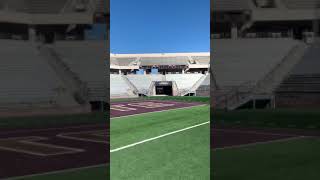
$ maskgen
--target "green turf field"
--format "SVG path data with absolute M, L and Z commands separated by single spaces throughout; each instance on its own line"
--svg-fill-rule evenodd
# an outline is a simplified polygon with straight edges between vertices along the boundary
M 215 124 L 230 125 L 235 125 L 247 127 L 280 128 L 284 128 L 307 129 L 320 129 L 320 113 L 319 109 L 264 109 L 260 110 L 248 110 L 226 111 L 216 111 L 212 114 L 213 120 Z
M 209 179 L 210 164 L 209 137 L 209 123 L 201 126 L 147 142 L 115 152 L 111 152 L 111 171 L 110 175 L 112 180 L 148 180 L 152 179 L 159 180 L 165 180 L 169 179 L 180 180 L 205 180 Z M 111 150 L 144 140 L 188 127 L 209 121 L 209 106 L 202 106 L 183 109 L 172 110 L 161 112 L 157 112 L 129 117 L 118 118 L 111 120 Z
M 214 179 L 233 180 L 303 180 L 301 179 L 315 180 L 320 179 L 320 174 L 319 170 L 320 164 L 320 138 L 299 138 L 301 139 L 290 140 L 283 142 L 276 142 L 267 144 L 245 147 L 212 151 L 212 170 Z
M 299 137 L 296 139 L 290 139 L 280 142 L 272 142 L 265 144 L 259 144 L 228 149 L 219 149 L 211 151 L 212 174 L 214 179 L 233 180 L 295 180 L 307 179 L 312 180 L 320 179 L 320 174 L 319 170 L 320 164 L 320 137 Z M 317 109 L 264 109 L 262 110 L 250 110 L 224 111 L 214 111 L 213 116 L 213 124 L 222 125 L 226 128 L 229 126 L 271 129 L 276 128 L 280 130 L 281 128 L 288 129 L 299 129 L 317 131 L 320 127 L 320 111 Z

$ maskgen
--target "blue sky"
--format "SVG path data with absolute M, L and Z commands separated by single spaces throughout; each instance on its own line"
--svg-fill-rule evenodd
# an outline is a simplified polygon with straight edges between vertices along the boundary
M 208 52 L 210 47 L 209 43 L 210 23 L 210 0 L 111 0 L 110 12 L 110 35 L 111 53 L 160 53 L 183 52 Z

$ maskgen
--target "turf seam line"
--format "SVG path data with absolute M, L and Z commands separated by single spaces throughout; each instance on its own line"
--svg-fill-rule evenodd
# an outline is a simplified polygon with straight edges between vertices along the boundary
M 285 138 L 274 140 L 264 141 L 252 143 L 237 145 L 226 146 L 224 147 L 218 148 L 214 148 L 213 151 L 225 150 L 232 149 L 238 149 L 242 148 L 249 147 L 257 145 L 261 145 L 274 143 L 281 142 L 285 142 L 293 140 L 303 139 L 304 138 L 308 138 L 305 136 L 296 136 L 298 137 L 293 137 Z
M 195 125 L 191 126 L 178 130 L 167 133 L 154 137 L 150 138 L 134 143 L 124 146 L 114 149 L 110 150 L 110 154 L 111 153 L 119 151 L 136 146 L 147 142 L 153 141 L 157 139 L 165 137 L 171 135 L 188 130 L 201 126 L 205 125 L 210 123 L 210 121 L 209 121 Z
M 111 119 L 116 119 L 129 117 L 143 115 L 152 113 L 156 113 L 170 111 L 182 109 L 187 109 L 197 107 L 207 106 L 207 104 L 202 104 L 200 105 L 195 105 L 186 107 L 176 108 L 169 109 L 156 111 L 147 112 L 134 114 L 122 116 L 114 117 L 109 118 Z

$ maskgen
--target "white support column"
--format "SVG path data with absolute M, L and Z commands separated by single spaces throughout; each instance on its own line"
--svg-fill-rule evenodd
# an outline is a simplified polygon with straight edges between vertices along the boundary
M 34 26 L 29 26 L 28 31 L 29 41 L 36 42 L 37 38 L 36 37 L 36 31 Z
M 231 38 L 233 39 L 237 39 L 238 37 L 238 29 L 236 24 L 234 24 L 236 23 L 232 24 L 231 31 Z

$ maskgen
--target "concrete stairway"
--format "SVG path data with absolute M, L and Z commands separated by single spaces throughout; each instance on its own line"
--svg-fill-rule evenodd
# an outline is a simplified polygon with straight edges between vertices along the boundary
M 39 51 L 40 55 L 44 57 L 44 58 L 56 73 L 61 80 L 62 80 L 66 87 L 67 88 L 63 91 L 68 91 L 69 93 L 77 103 L 78 104 L 84 104 L 82 105 L 88 104 L 88 90 L 86 83 L 82 82 L 76 73 L 72 72 L 70 68 L 62 61 L 57 53 L 53 49 L 46 45 L 41 45 L 39 49 Z

